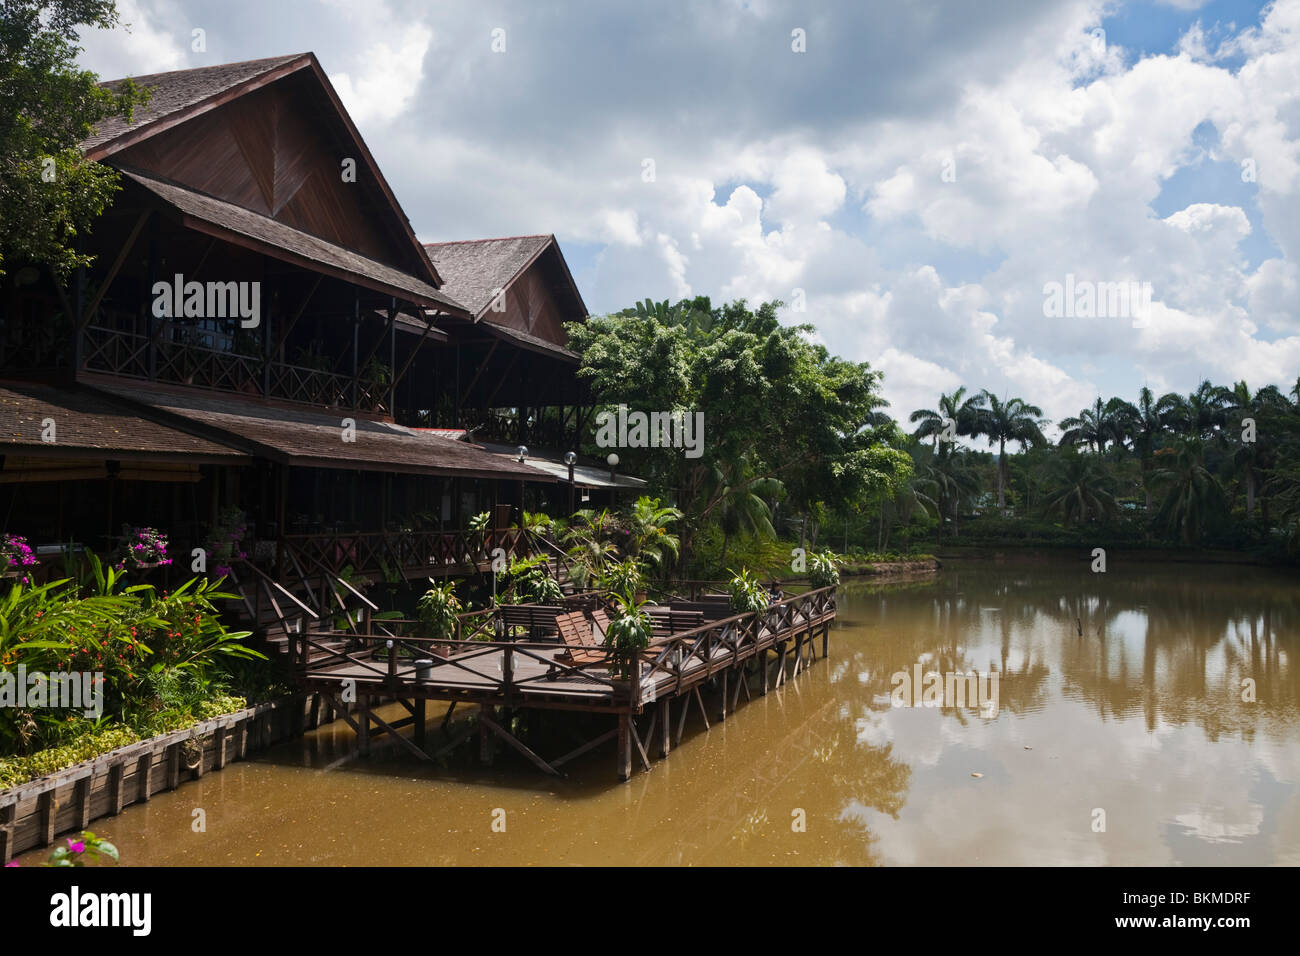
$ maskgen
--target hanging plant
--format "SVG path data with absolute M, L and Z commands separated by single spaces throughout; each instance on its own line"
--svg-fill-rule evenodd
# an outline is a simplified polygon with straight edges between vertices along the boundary
M 123 525 L 123 542 L 116 551 L 114 557 L 114 564 L 117 569 L 145 569 L 172 564 L 167 552 L 169 542 L 166 535 L 154 528 Z

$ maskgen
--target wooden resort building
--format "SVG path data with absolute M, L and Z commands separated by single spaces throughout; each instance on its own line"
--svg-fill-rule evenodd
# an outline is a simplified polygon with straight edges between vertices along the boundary
M 633 494 L 644 484 L 594 459 L 569 459 L 593 424 L 593 401 L 568 344 L 564 324 L 585 321 L 587 310 L 553 234 L 422 244 L 315 56 L 310 53 L 137 77 L 153 96 L 131 121 L 109 120 L 83 145 L 88 157 L 121 171 L 122 189 L 82 246 L 95 260 L 64 283 L 47 270 L 23 267 L 0 300 L 0 529 L 28 538 L 54 570 L 65 555 L 112 552 L 124 525 L 165 530 L 182 578 L 225 512 L 246 514 L 254 544 L 232 573 L 247 621 L 278 641 L 297 681 L 354 726 L 365 750 L 373 732 L 389 732 L 426 757 L 425 701 L 476 706 L 478 733 L 501 738 L 548 772 L 611 737 L 618 737 L 620 776 L 680 740 L 688 712 L 727 714 L 743 694 L 762 693 L 825 647 L 834 607 L 833 588 L 794 596 L 766 611 L 731 616 L 724 597 L 698 595 L 656 608 L 654 643 L 643 654 L 617 658 L 602 645 L 608 621 L 593 594 L 576 594 L 557 607 L 499 608 L 462 617 L 455 641 L 422 638 L 415 621 L 373 621 L 375 606 L 356 582 L 482 572 L 491 548 L 519 555 L 540 545 L 514 525 L 522 508 L 559 513 Z M 502 708 L 611 714 L 616 724 L 568 754 L 545 760 L 511 732 Z M 374 708 L 383 699 L 401 701 L 410 716 L 387 723 Z M 489 526 L 468 530 L 470 517 L 485 512 Z M 361 690 L 349 707 L 343 687 Z M 396 732 L 413 724 L 414 741 Z
M 153 94 L 131 123 L 111 119 L 83 145 L 88 157 L 120 170 L 123 188 L 83 246 L 97 258 L 66 283 L 31 268 L 0 305 L 0 503 L 5 531 L 24 535 L 46 553 L 70 546 L 108 552 L 123 523 L 166 529 L 178 554 L 199 546 L 223 507 L 240 507 L 252 521 L 259 569 L 284 586 L 298 565 L 323 564 L 333 572 L 428 574 L 430 563 L 457 570 L 466 558 L 462 531 L 471 515 L 487 510 L 504 530 L 526 498 L 564 503 L 555 474 L 474 442 L 480 434 L 525 444 L 544 434 L 574 443 L 591 403 L 575 375 L 577 357 L 563 347 L 563 321 L 583 321 L 586 311 L 553 237 L 457 245 L 472 251 L 446 257 L 473 306 L 462 304 L 426 251 L 314 55 L 302 54 L 135 78 Z M 479 301 L 478 284 L 489 279 L 503 286 L 506 309 Z

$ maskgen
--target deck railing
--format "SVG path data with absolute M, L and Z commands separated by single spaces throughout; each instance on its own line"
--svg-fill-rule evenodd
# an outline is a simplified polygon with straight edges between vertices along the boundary
M 654 701 L 665 678 L 673 681 L 673 694 L 774 646 L 807 633 L 836 614 L 835 587 L 827 587 L 782 599 L 764 610 L 735 615 L 653 640 L 648 647 L 634 654 L 593 646 L 594 658 L 578 664 L 558 659 L 556 641 L 515 641 L 449 640 L 411 635 L 415 622 L 376 621 L 388 634 L 369 640 L 370 648 L 343 651 L 332 644 L 330 635 L 306 634 L 290 636 L 293 658 L 301 678 L 311 681 L 338 680 L 337 668 L 346 665 L 353 680 L 373 682 L 394 693 L 400 686 L 422 683 L 413 673 L 415 660 L 431 661 L 430 687 L 469 687 L 480 695 L 513 703 L 529 690 L 560 696 L 577 695 L 596 698 L 609 705 L 638 708 Z M 476 626 L 485 634 L 497 614 L 490 610 L 487 618 L 477 617 Z M 537 665 L 522 669 L 521 662 Z
M 497 530 L 437 532 L 431 531 L 328 532 L 284 535 L 282 542 L 290 564 L 296 561 L 305 567 L 322 567 L 337 575 L 350 567 L 354 573 L 368 575 L 395 569 L 407 575 L 417 573 L 443 573 L 450 570 L 474 570 L 489 566 L 495 549 L 501 548 L 507 559 L 531 553 L 532 546 L 528 535 L 519 528 Z

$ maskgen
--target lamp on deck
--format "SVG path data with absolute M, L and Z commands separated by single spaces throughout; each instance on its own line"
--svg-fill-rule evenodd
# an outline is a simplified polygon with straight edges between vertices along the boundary
M 610 497 L 611 507 L 617 504 L 617 488 L 616 483 L 615 470 L 620 461 L 619 456 L 615 453 L 611 452 L 607 457 L 607 462 L 610 468 L 610 482 L 611 486 L 610 493 Z

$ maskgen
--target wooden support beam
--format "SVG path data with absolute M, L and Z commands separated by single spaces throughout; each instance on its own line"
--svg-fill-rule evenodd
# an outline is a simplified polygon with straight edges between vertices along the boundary
M 12 858 L 14 844 L 12 830 L 16 809 L 15 804 L 11 803 L 0 807 L 0 864 L 7 864 Z
M 324 276 L 318 273 L 311 287 L 296 311 L 282 329 L 269 358 L 273 360 L 279 360 L 277 357 L 285 345 L 290 334 L 305 311 L 321 282 Z
M 89 825 L 91 818 L 91 787 L 92 779 L 89 775 L 77 780 L 74 784 L 74 795 L 77 811 L 77 830 L 85 830 Z
M 552 766 L 557 768 L 563 764 L 568 762 L 617 736 L 619 730 L 613 729 L 583 744 L 577 748 L 550 762 Z
M 724 669 L 721 674 L 721 691 L 719 703 L 719 722 L 725 721 L 727 714 L 728 671 Z
M 140 757 L 137 763 L 137 793 L 139 802 L 148 802 L 152 795 L 152 784 L 153 754 L 147 753 Z
M 538 755 L 525 744 L 490 717 L 480 714 L 480 723 L 493 733 L 498 736 L 532 762 L 537 767 L 545 772 L 555 776 L 560 776 L 559 770 Z
M 649 759 L 636 728 L 635 720 L 629 717 L 628 722 L 630 737 L 635 746 L 644 768 L 647 772 L 651 768 Z
M 370 721 L 371 717 L 370 706 L 370 695 L 366 694 L 361 697 L 361 705 L 359 709 L 358 736 L 360 753 L 364 756 L 368 756 L 370 751 Z
M 395 726 L 389 724 L 372 712 L 367 711 L 368 718 L 372 720 L 384 731 L 396 739 L 408 750 L 422 760 L 427 761 L 431 760 L 430 756 L 414 743 L 403 736 Z
M 427 317 L 422 317 L 422 321 L 426 322 L 426 327 L 414 346 L 410 351 L 400 370 L 394 373 L 392 385 L 393 389 L 403 379 L 412 364 L 430 332 L 434 327 Z
M 664 758 L 668 757 L 671 750 L 671 698 L 664 698 L 659 703 L 660 735 L 659 757 Z
M 109 800 L 108 809 L 109 815 L 114 816 L 120 814 L 124 804 L 125 795 L 124 790 L 125 764 L 120 762 L 113 765 L 109 771 L 107 786 Z
M 180 756 L 180 743 L 173 743 L 166 748 L 165 756 L 166 774 L 166 788 L 170 791 L 175 790 L 179 784 Z
M 107 291 L 130 253 L 140 232 L 152 214 L 152 210 L 144 210 L 137 219 L 132 229 L 86 310 L 78 319 L 77 331 L 81 332 L 90 323 Z
M 57 808 L 54 789 L 43 791 L 38 798 L 38 832 L 41 836 L 39 845 L 47 846 L 54 841 Z
M 631 719 L 628 714 L 618 714 L 618 747 L 617 768 L 618 776 L 621 781 L 627 781 L 631 775 L 631 742 L 630 727 Z
M 427 731 L 426 722 L 426 701 L 423 697 L 414 701 L 414 737 L 416 745 L 423 750 L 426 744 Z

